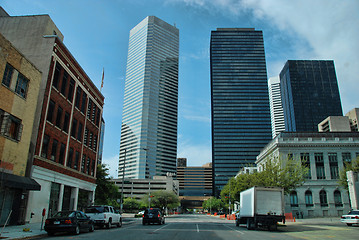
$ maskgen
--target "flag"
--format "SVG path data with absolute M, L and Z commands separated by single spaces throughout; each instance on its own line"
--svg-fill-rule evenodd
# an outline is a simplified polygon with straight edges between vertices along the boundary
M 104 80 L 104 69 L 103 67 L 102 77 L 101 86 L 101 90 L 103 88 Z

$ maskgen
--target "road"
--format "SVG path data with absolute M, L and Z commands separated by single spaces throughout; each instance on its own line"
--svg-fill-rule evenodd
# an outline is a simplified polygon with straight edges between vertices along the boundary
M 118 239 L 141 240 L 196 240 L 247 239 L 254 240 L 277 239 L 346 239 L 358 239 L 359 231 L 359 226 L 355 227 L 348 227 L 338 222 L 331 222 L 323 224 L 322 222 L 317 221 L 306 223 L 304 222 L 290 223 L 284 226 L 279 226 L 277 232 L 270 232 L 264 229 L 252 230 L 247 230 L 244 226 L 236 227 L 233 221 L 224 220 L 217 217 L 213 217 L 204 215 L 194 215 L 181 215 L 171 216 L 166 218 L 166 224 L 162 225 L 142 225 L 141 219 L 136 219 L 133 223 L 125 225 L 121 228 L 103 229 L 97 229 L 92 233 L 82 233 L 77 236 L 66 234 L 60 234 L 53 237 L 47 237 L 42 239 L 62 240 L 63 239 L 86 239 L 113 240 Z

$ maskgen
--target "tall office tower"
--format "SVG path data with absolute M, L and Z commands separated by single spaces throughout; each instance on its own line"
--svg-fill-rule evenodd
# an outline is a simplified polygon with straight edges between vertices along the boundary
M 216 196 L 227 182 L 229 178 L 235 176 L 241 168 L 255 162 L 256 158 L 260 151 L 271 139 L 271 126 L 267 80 L 266 65 L 262 31 L 257 31 L 251 28 L 247 29 L 237 28 L 219 28 L 215 31 L 212 31 L 211 35 L 210 58 L 211 76 L 212 126 L 212 153 L 214 184 L 213 192 Z
M 273 78 L 269 78 L 268 83 L 269 96 L 270 104 L 271 122 L 272 128 L 272 138 L 275 138 L 279 133 L 284 131 L 285 129 L 283 110 L 281 98 L 280 82 L 279 77 L 271 77 Z
M 179 30 L 175 27 L 154 16 L 148 16 L 130 31 L 129 46 L 127 64 L 124 103 L 122 121 L 118 177 L 135 178 L 151 178 L 156 175 L 165 175 L 168 173 L 176 173 L 177 137 L 178 82 L 179 35 Z
M 329 116 L 343 116 L 341 103 L 335 70 L 334 62 L 330 60 L 288 60 L 285 65 L 280 74 L 280 81 L 285 124 L 285 130 L 291 132 L 317 132 L 319 123 Z

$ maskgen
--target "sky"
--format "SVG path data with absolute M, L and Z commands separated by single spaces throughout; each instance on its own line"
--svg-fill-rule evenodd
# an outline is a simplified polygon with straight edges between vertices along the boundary
M 106 124 L 103 154 L 103 163 L 107 164 L 111 177 L 117 177 L 118 156 L 120 147 L 121 122 L 129 35 L 129 31 L 147 16 L 153 15 L 177 27 L 180 33 L 179 84 L 178 139 L 177 157 L 187 158 L 187 166 L 200 166 L 211 161 L 211 121 L 209 49 L 211 31 L 220 28 L 253 28 L 263 31 L 268 77 L 278 76 L 287 60 L 334 60 L 344 114 L 355 107 L 359 107 L 358 81 L 359 75 L 359 29 L 359 1 L 354 0 L 185 0 L 11 0 L 1 0 L 0 5 L 12 16 L 48 14 L 64 36 L 64 43 L 94 83 L 100 89 L 103 68 L 105 73 L 103 92 L 105 99 L 103 116 Z

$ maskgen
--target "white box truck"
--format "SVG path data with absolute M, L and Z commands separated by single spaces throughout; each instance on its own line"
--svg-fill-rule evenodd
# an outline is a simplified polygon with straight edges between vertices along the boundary
M 272 187 L 252 187 L 240 193 L 240 212 L 236 216 L 236 226 L 239 226 L 239 224 L 246 224 L 247 229 L 251 230 L 257 228 L 258 226 L 267 227 L 270 231 L 277 230 L 277 222 L 281 222 L 285 223 L 284 204 L 284 191 L 282 188 Z

